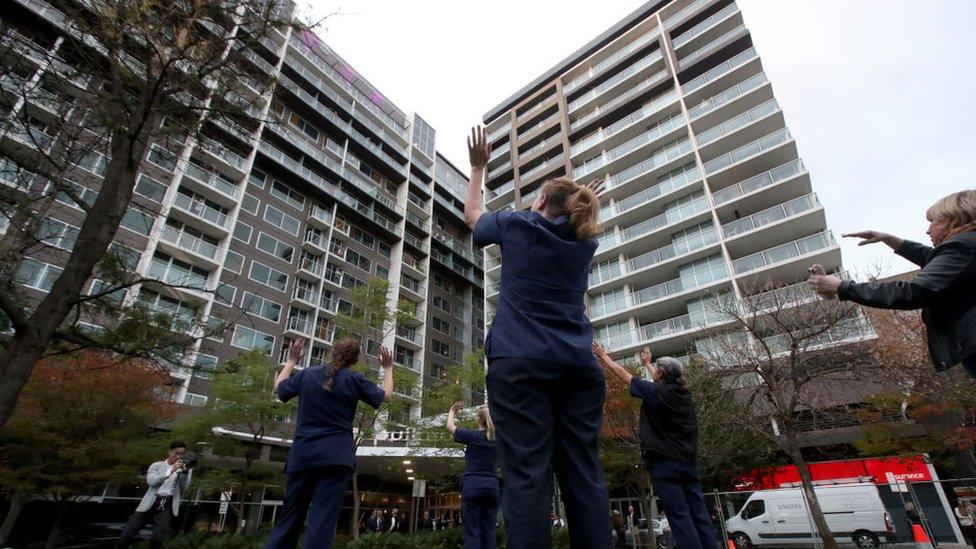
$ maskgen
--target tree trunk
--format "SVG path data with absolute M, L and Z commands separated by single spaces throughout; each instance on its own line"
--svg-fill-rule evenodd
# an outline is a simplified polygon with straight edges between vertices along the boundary
M 10 507 L 0 529 L 0 545 L 6 544 L 12 532 L 19 514 L 29 501 L 30 497 L 26 495 L 14 493 L 10 497 Z
M 112 242 L 132 196 L 139 161 L 146 149 L 145 139 L 136 140 L 124 135 L 114 135 L 111 144 L 113 158 L 108 167 L 99 193 L 79 231 L 76 246 L 50 291 L 21 326 L 15 326 L 15 334 L 0 357 L 0 427 L 4 426 L 12 414 L 17 401 L 37 362 L 43 355 L 55 333 L 72 309 L 86 282 Z
M 353 538 L 358 540 L 360 536 L 359 531 L 359 520 L 360 508 L 358 488 L 358 473 L 353 470 L 352 479 L 353 511 L 350 520 L 350 530 Z
M 808 466 L 799 449 L 793 441 L 790 440 L 788 452 L 801 477 L 802 488 L 805 498 L 808 503 L 810 515 L 819 534 L 825 549 L 838 549 L 838 545 L 828 525 L 816 495 L 811 475 Z
M 57 547 L 57 543 L 60 527 L 65 511 L 66 503 L 58 499 L 57 506 L 57 511 L 55 520 L 45 546 L 45 549 L 54 549 Z

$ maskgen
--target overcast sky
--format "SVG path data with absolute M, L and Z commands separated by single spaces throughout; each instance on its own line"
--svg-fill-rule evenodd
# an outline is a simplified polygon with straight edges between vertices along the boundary
M 935 199 L 960 189 L 976 187 L 976 30 L 976 0 L 739 0 L 744 18 L 812 180 L 835 235 L 868 227 L 927 242 L 924 212 Z M 403 111 L 418 113 L 437 130 L 437 148 L 463 170 L 468 168 L 464 138 L 471 125 L 481 122 L 483 114 L 642 4 L 639 0 L 497 0 L 477 2 L 452 0 L 352 0 L 343 3 L 314 0 L 310 12 L 318 16 L 339 11 L 318 30 L 324 40 Z M 863 277 L 880 266 L 890 275 L 913 267 L 880 244 L 859 248 L 852 239 L 843 239 L 844 266 Z

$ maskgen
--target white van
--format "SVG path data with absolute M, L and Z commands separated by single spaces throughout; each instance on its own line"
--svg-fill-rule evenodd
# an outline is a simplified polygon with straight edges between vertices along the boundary
M 800 488 L 758 491 L 750 496 L 739 513 L 726 521 L 727 530 L 737 549 L 744 549 L 756 545 L 810 545 L 816 530 L 807 512 L 807 507 Z M 828 524 L 838 543 L 852 543 L 860 547 L 878 547 L 895 530 L 890 517 L 886 511 L 876 486 L 872 484 L 848 484 L 843 485 L 815 487 L 815 492 Z

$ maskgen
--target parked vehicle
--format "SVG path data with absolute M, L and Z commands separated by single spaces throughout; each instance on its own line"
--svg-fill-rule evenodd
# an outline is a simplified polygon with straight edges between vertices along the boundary
M 650 547 L 650 539 L 652 529 L 659 549 L 672 549 L 674 546 L 673 538 L 666 518 L 656 519 L 652 520 L 651 529 L 648 528 L 648 524 L 646 519 L 640 518 L 634 530 L 629 529 L 625 531 L 625 543 L 627 548 L 637 547 L 639 548 Z M 636 545 L 634 541 L 635 533 L 637 540 Z
M 739 549 L 762 545 L 809 545 L 816 534 L 816 529 L 808 513 L 808 507 L 800 488 L 757 491 L 748 498 L 739 513 L 726 521 L 726 527 L 730 537 Z M 874 484 L 848 484 L 844 485 L 814 487 L 816 496 L 830 528 L 838 543 L 852 543 L 860 547 L 877 547 L 894 533 L 894 527 Z

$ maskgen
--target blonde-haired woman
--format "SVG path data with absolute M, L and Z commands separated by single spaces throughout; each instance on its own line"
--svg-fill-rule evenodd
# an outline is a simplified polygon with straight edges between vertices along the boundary
M 529 211 L 482 211 L 481 191 L 490 150 L 483 127 L 474 129 L 468 144 L 472 169 L 465 204 L 465 218 L 473 231 L 476 246 L 500 245 L 502 260 L 500 300 L 486 340 L 488 402 L 498 431 L 498 449 L 505 485 L 502 504 L 509 549 L 551 547 L 551 473 L 555 471 L 566 506 L 570 543 L 573 548 L 602 549 L 611 546 L 609 504 L 598 449 L 598 439 L 606 390 L 605 378 L 591 350 L 593 329 L 585 313 L 584 301 L 591 262 L 598 243 L 600 181 L 579 185 L 565 178 L 546 180 Z
M 499 503 L 499 487 L 496 472 L 497 461 L 495 442 L 495 429 L 487 406 L 479 407 L 476 416 L 477 430 L 459 428 L 456 424 L 456 414 L 464 404 L 460 401 L 452 404 L 447 416 L 446 428 L 452 434 L 455 441 L 465 445 L 465 468 L 462 478 L 461 491 L 464 545 L 465 549 L 494 549 L 496 545 L 496 521 Z
M 821 274 L 810 274 L 809 283 L 816 292 L 836 293 L 839 298 L 872 307 L 892 309 L 922 309 L 922 318 L 926 325 L 929 352 L 935 368 L 940 371 L 961 363 L 971 376 L 976 377 L 976 189 L 954 193 L 941 199 L 928 209 L 926 216 L 930 224 L 927 231 L 932 243 L 932 247 L 876 231 L 863 231 L 846 235 L 863 239 L 860 245 L 883 242 L 901 256 L 922 268 L 911 281 L 856 283 Z M 818 265 L 813 267 L 812 273 L 822 272 Z

